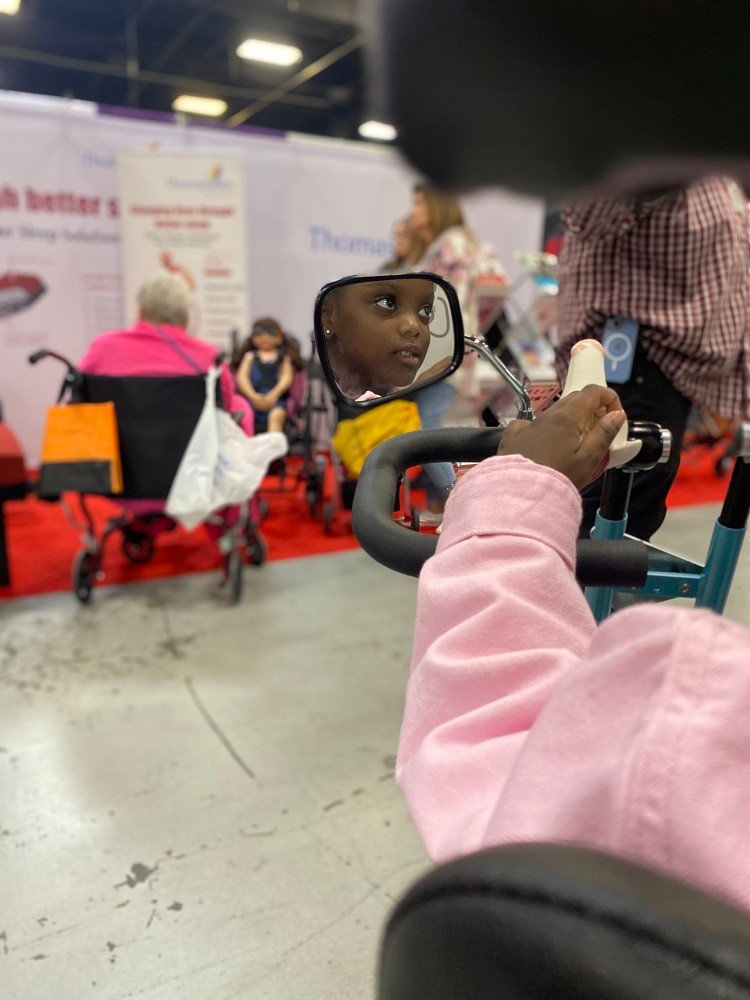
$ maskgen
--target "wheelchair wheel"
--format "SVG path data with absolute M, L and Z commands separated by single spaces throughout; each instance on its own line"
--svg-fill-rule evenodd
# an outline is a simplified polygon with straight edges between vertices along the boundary
M 81 550 L 76 555 L 72 569 L 72 587 L 74 594 L 80 603 L 85 604 L 89 603 L 92 591 L 99 568 L 99 559 L 96 554 L 86 550 Z
M 134 563 L 146 563 L 152 558 L 154 551 L 154 543 L 152 538 L 144 533 L 129 531 L 123 533 L 122 546 L 122 551 L 128 560 Z
M 243 580 L 243 562 L 240 550 L 235 548 L 229 554 L 227 558 L 226 572 L 228 591 L 228 603 L 233 606 L 239 603 L 242 594 Z
M 246 551 L 251 565 L 260 566 L 267 560 L 268 549 L 267 551 L 267 544 L 263 536 L 258 532 L 248 533 Z

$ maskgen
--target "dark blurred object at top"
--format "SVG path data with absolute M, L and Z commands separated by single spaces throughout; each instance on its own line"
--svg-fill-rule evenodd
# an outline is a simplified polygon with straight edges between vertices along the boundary
M 415 166 L 437 184 L 456 189 L 496 184 L 555 200 L 579 188 L 611 195 L 673 187 L 704 174 L 724 172 L 750 187 L 750 131 L 742 112 L 750 102 L 750 81 L 744 42 L 750 26 L 750 4 L 695 0 L 690 4 L 673 0 L 557 0 L 463 0 L 377 0 L 372 16 L 374 89 L 384 103 L 383 112 L 398 129 L 400 147 Z

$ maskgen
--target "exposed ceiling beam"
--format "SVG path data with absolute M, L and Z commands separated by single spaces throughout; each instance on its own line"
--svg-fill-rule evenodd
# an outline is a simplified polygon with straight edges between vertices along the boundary
M 364 35 L 356 34 L 349 40 L 306 67 L 289 79 L 276 87 L 228 119 L 228 124 L 234 127 L 242 124 L 265 108 L 278 101 L 289 100 L 290 91 L 305 83 L 363 45 L 364 41 Z
M 151 63 L 150 69 L 155 72 L 161 70 L 188 39 L 203 23 L 208 17 L 211 12 L 207 7 L 195 11 L 192 16 L 172 38 L 169 43 L 161 49 L 158 55 Z
M 217 0 L 212 6 L 215 13 L 237 21 L 241 27 L 264 31 L 276 32 L 281 36 L 296 36 L 316 38 L 326 41 L 335 41 L 352 30 L 352 25 L 310 17 L 299 11 L 290 12 L 283 17 L 245 2 L 239 7 L 235 7 L 228 3 Z
M 15 60 L 96 75 L 102 75 L 125 79 L 133 79 L 126 65 L 75 58 L 11 46 L 0 45 L 0 59 Z M 138 69 L 137 78 L 140 82 L 197 91 L 208 96 L 233 97 L 261 101 L 268 97 L 268 92 L 262 89 L 237 86 Z M 276 87 L 273 93 L 274 96 L 262 106 L 278 101 L 296 106 L 319 109 L 328 109 L 331 104 L 329 98 L 294 94 Z

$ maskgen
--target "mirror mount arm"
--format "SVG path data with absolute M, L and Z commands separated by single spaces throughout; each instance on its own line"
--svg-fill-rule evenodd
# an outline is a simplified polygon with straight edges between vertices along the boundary
M 488 360 L 508 384 L 518 399 L 519 407 L 517 419 L 532 420 L 534 416 L 530 396 L 522 384 L 507 367 L 492 351 L 486 341 L 482 338 L 464 335 L 464 343 L 481 356 Z

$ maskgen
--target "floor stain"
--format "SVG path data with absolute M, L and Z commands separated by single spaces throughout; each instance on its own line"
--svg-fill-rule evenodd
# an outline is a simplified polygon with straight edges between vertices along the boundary
M 337 799 L 323 807 L 323 811 L 327 812 L 335 808 L 344 804 L 342 799 Z
M 138 884 L 145 882 L 149 877 L 157 871 L 158 865 L 150 868 L 142 863 L 135 863 L 131 866 L 130 873 L 126 877 L 124 881 L 115 885 L 116 889 L 126 886 L 133 888 Z

